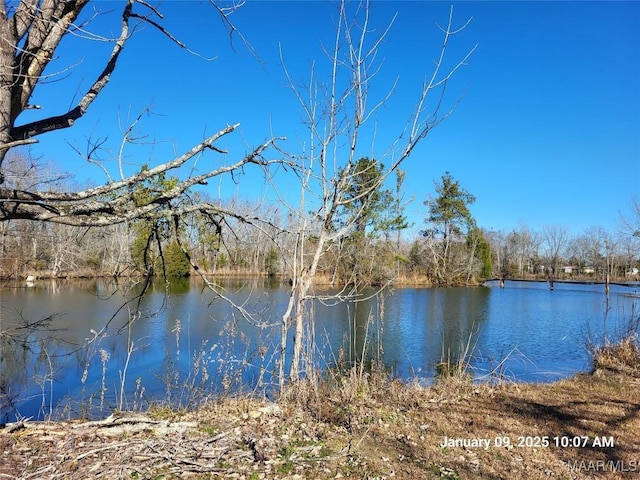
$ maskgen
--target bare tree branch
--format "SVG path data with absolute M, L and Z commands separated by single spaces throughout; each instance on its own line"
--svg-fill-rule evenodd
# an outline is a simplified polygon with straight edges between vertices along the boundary
M 10 136 L 12 140 L 24 140 L 51 131 L 71 127 L 75 121 L 84 115 L 91 104 L 108 83 L 126 42 L 130 36 L 130 28 L 129 24 L 135 0 L 129 0 L 122 13 L 121 28 L 121 33 L 115 44 L 108 60 L 104 68 L 90 87 L 74 108 L 64 114 L 43 119 L 20 126 L 12 128 Z M 14 94 L 13 101 L 20 100 L 21 106 L 14 105 L 13 110 L 14 114 L 19 114 L 26 104 L 53 52 L 68 29 L 88 0 L 78 1 L 76 8 L 71 9 L 66 18 L 58 19 L 54 12 L 50 13 L 48 18 L 41 18 L 39 24 L 43 25 L 33 31 L 45 30 L 40 34 L 46 34 L 45 40 L 37 38 L 28 42 L 27 52 L 33 51 L 37 52 L 30 62 L 27 55 L 22 54 L 23 59 L 18 63 L 25 66 L 26 74 L 21 97 Z M 60 5 L 65 6 L 62 1 Z
M 193 157 L 208 149 L 220 150 L 213 144 L 220 138 L 235 130 L 240 124 L 236 124 L 219 131 L 174 160 L 140 172 L 121 181 L 78 192 L 33 192 L 0 188 L 0 220 L 17 219 L 27 219 L 79 226 L 102 226 L 125 222 L 136 218 L 191 211 L 188 207 L 177 207 L 172 203 L 194 185 L 204 184 L 210 178 L 236 171 L 248 164 L 254 164 L 265 167 L 278 161 L 267 161 L 262 158 L 262 153 L 278 139 L 272 138 L 235 163 L 205 172 L 191 177 L 177 183 L 175 187 L 163 192 L 146 205 L 133 206 L 133 192 L 132 187 L 166 172 L 180 167 Z

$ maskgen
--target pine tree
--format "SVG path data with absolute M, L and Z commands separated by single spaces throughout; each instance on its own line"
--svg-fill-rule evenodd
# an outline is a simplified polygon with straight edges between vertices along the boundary
M 392 233 L 408 227 L 407 219 L 402 213 L 398 200 L 390 189 L 386 189 L 382 186 L 384 165 L 374 159 L 363 157 L 356 162 L 353 173 L 348 176 L 349 181 L 344 196 L 346 201 L 336 223 L 336 229 L 351 225 L 351 230 L 342 240 L 338 267 L 342 280 L 348 283 L 363 284 L 380 283 L 387 280 L 395 270 L 393 253 L 387 248 Z M 398 182 L 398 190 L 402 183 L 401 178 Z
M 465 279 L 460 277 L 466 272 L 466 278 L 470 277 L 469 262 L 464 261 L 462 257 L 468 253 L 464 243 L 460 244 L 464 238 L 476 225 L 468 207 L 475 202 L 475 196 L 462 188 L 448 171 L 441 178 L 441 183 L 436 183 L 435 189 L 438 195 L 435 199 L 430 199 L 424 202 L 428 209 L 429 216 L 426 221 L 431 227 L 421 233 L 428 238 L 431 246 L 433 274 L 437 283 L 448 285 L 460 282 Z

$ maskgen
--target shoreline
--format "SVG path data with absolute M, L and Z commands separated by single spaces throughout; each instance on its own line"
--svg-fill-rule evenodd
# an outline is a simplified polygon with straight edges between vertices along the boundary
M 24 422 L 18 426 L 0 428 L 0 444 L 4 453 L 0 477 L 15 478 L 83 478 L 103 476 L 137 478 L 331 479 L 335 478 L 460 479 L 509 478 L 515 480 L 553 478 L 593 479 L 634 479 L 640 470 L 640 427 L 638 391 L 640 377 L 604 369 L 548 384 L 475 385 L 451 379 L 427 388 L 397 382 L 378 374 L 360 376 L 354 369 L 333 385 L 321 383 L 316 390 L 304 382 L 289 387 L 276 403 L 248 397 L 226 397 L 214 400 L 198 409 L 177 411 L 159 405 L 146 412 L 117 412 L 101 421 Z
M 109 273 L 89 272 L 69 272 L 62 274 L 55 274 L 51 272 L 33 272 L 28 275 L 0 277 L 0 288 L 7 286 L 8 284 L 21 285 L 25 283 L 29 285 L 36 285 L 38 281 L 111 280 L 117 281 L 122 280 L 142 279 L 141 275 L 123 275 L 115 276 Z M 388 286 L 400 288 L 406 287 L 429 288 L 440 288 L 485 286 L 492 282 L 500 282 L 501 278 L 475 279 L 467 283 L 444 285 L 434 284 L 425 274 L 417 274 L 412 276 L 403 275 L 390 282 Z M 281 274 L 274 276 L 261 272 L 224 271 L 203 273 L 204 277 L 218 279 L 260 279 L 286 284 L 290 281 L 288 276 Z M 640 280 L 626 280 L 619 277 L 608 281 L 584 277 L 564 277 L 554 278 L 553 283 L 587 285 L 614 285 L 626 287 L 640 287 Z M 346 285 L 332 283 L 329 277 L 319 273 L 314 281 L 315 286 L 340 288 Z M 549 278 L 542 277 L 514 278 L 506 278 L 505 281 L 520 283 L 549 283 Z M 199 274 L 192 274 L 187 277 L 180 277 L 187 281 L 199 280 Z M 383 287 L 383 285 L 368 285 L 374 288 Z M 159 281 L 163 277 L 153 277 Z

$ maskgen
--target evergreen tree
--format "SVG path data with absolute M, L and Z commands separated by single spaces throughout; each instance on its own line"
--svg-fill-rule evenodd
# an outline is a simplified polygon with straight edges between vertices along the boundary
M 408 227 L 406 217 L 402 214 L 399 201 L 390 189 L 382 188 L 384 165 L 373 159 L 363 157 L 356 162 L 353 173 L 347 177 L 349 182 L 345 191 L 345 206 L 340 213 L 336 222 L 336 229 L 352 226 L 350 232 L 342 239 L 336 267 L 343 282 L 361 284 L 382 283 L 392 276 L 395 270 L 393 254 L 388 241 L 392 233 Z M 398 191 L 402 182 L 401 178 L 398 182 Z M 385 241 L 381 241 L 382 236 Z
M 273 247 L 269 249 L 266 255 L 265 262 L 265 270 L 267 274 L 270 278 L 276 277 L 279 273 L 280 269 L 280 261 L 277 249 Z
M 453 237 L 462 235 L 465 231 L 470 229 L 475 223 L 468 206 L 475 202 L 475 196 L 470 193 L 461 187 L 458 181 L 453 179 L 452 175 L 447 171 L 441 178 L 441 183 L 436 185 L 437 198 L 433 200 L 428 200 L 424 202 L 428 209 L 429 215 L 427 222 L 435 226 L 435 231 L 441 235 L 445 241 Z
M 467 236 L 467 247 L 473 254 L 474 258 L 478 260 L 480 264 L 480 266 L 478 274 L 481 279 L 487 279 L 491 278 L 493 270 L 491 251 L 490 245 L 483 232 L 479 227 L 473 227 Z M 472 271 L 471 273 L 477 273 Z
M 342 210 L 338 223 L 345 225 L 351 222 L 353 226 L 353 237 L 362 237 L 366 234 L 374 235 L 382 226 L 383 220 L 381 216 L 382 206 L 391 202 L 391 192 L 381 188 L 384 165 L 380 164 L 375 160 L 364 157 L 358 160 L 353 173 L 348 177 L 349 183 L 344 194 L 346 206 Z
M 433 275 L 436 282 L 445 285 L 455 284 L 464 281 L 463 274 L 468 280 L 471 270 L 467 256 L 469 252 L 462 240 L 476 225 L 468 207 L 475 202 L 475 196 L 461 187 L 458 181 L 454 179 L 450 173 L 446 172 L 441 178 L 441 182 L 435 184 L 435 189 L 438 195 L 435 199 L 430 199 L 424 202 L 428 209 L 428 217 L 426 221 L 431 227 L 422 232 L 423 236 L 427 238 L 432 258 Z
M 163 252 L 164 260 L 164 270 L 167 277 L 189 277 L 191 270 L 191 265 L 187 256 L 180 246 L 177 241 L 173 241 L 165 247 Z

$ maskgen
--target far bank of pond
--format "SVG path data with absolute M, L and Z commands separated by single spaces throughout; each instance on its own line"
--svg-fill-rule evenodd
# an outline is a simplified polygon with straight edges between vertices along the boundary
M 286 283 L 260 278 L 226 278 L 218 280 L 231 304 L 191 280 L 172 284 L 167 296 L 163 286 L 158 285 L 137 303 L 121 308 L 134 292 L 124 292 L 105 280 L 61 281 L 38 281 L 34 286 L 0 289 L 0 331 L 11 332 L 0 339 L 0 402 L 2 417 L 13 418 L 16 414 L 41 418 L 51 415 L 107 414 L 115 407 L 140 408 L 157 399 L 186 403 L 204 392 L 238 391 L 269 392 L 275 383 L 271 375 L 277 368 L 280 323 L 288 290 Z M 348 363 L 379 361 L 396 377 L 429 383 L 435 374 L 435 365 L 445 358 L 453 361 L 466 352 L 474 378 L 489 381 L 500 377 L 518 381 L 552 381 L 591 369 L 586 346 L 624 333 L 625 326 L 636 313 L 638 288 L 613 285 L 607 297 L 600 285 L 557 283 L 551 292 L 545 282 L 506 282 L 505 287 L 397 288 L 369 298 L 365 291 L 361 303 L 315 302 L 314 311 L 317 350 L 313 350 L 313 362 L 322 369 L 334 367 L 338 361 Z M 24 336 L 23 326 L 50 317 L 47 329 Z M 127 319 L 139 308 L 141 314 L 128 330 Z

